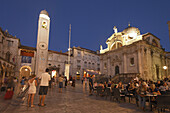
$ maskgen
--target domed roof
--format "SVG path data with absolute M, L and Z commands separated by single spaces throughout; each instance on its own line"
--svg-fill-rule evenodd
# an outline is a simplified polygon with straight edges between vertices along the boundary
M 40 14 L 44 14 L 48 16 L 49 16 L 48 12 L 46 10 L 42 10 L 40 13 Z
M 135 34 L 140 35 L 140 30 L 138 28 L 130 26 L 127 27 L 127 28 L 123 30 L 123 33 L 126 34 L 137 33 Z

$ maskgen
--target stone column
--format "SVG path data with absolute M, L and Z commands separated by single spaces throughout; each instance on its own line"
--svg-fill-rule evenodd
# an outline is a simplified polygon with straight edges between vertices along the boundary
M 100 58 L 100 71 L 103 75 L 103 59 L 101 55 Z
M 110 56 L 108 56 L 107 59 L 107 76 L 111 75 L 110 70 L 111 66 L 110 68 L 111 65 L 110 64 Z
M 4 84 L 5 74 L 5 68 L 3 71 L 2 83 Z
M 123 72 L 123 73 L 127 73 L 127 54 L 125 52 L 123 55 L 123 61 L 124 59 L 123 64 L 123 69 L 124 67 Z
M 142 57 L 141 59 L 142 55 L 141 57 L 142 53 L 141 55 L 142 49 L 143 48 L 139 48 L 138 53 L 138 68 L 139 72 L 137 73 L 140 73 L 140 77 L 142 73 L 142 61 L 141 63 Z

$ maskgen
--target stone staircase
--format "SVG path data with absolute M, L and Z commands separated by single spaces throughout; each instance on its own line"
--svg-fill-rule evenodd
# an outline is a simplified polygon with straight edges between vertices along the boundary
M 133 79 L 140 75 L 139 73 L 120 73 L 122 74 L 118 74 L 113 77 L 112 76 L 112 81 L 116 82 L 117 83 L 120 81 L 122 81 L 123 84 L 127 84 Z

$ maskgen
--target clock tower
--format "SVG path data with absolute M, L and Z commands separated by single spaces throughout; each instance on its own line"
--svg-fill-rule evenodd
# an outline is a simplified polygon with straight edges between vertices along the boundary
M 40 13 L 39 17 L 38 26 L 37 42 L 36 49 L 37 49 L 36 52 L 36 75 L 37 77 L 40 76 L 41 73 L 45 72 L 46 67 L 47 68 L 48 52 L 48 48 L 49 36 L 50 22 L 50 18 L 48 12 L 46 10 L 42 10 Z

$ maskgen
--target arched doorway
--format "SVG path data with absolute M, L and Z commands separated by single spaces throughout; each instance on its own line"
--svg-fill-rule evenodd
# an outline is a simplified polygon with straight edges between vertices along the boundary
M 119 66 L 116 66 L 115 69 L 115 75 L 119 74 Z
M 30 67 L 28 66 L 22 66 L 20 70 L 20 77 L 24 77 L 28 78 L 31 74 L 32 71 Z

